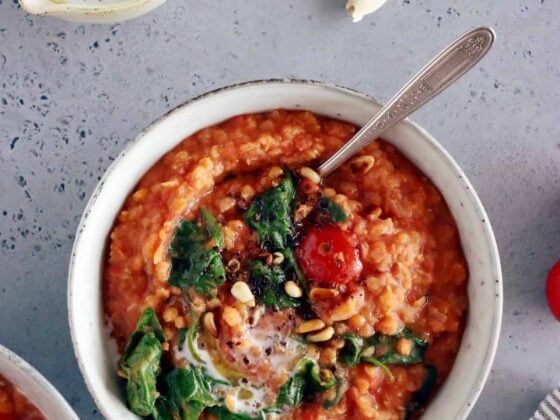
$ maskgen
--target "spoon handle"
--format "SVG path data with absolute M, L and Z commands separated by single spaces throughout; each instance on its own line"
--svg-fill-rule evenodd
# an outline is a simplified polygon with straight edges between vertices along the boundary
M 469 70 L 485 56 L 494 42 L 496 33 L 490 28 L 482 27 L 470 31 L 460 37 L 441 52 L 404 86 L 370 121 L 359 130 L 357 134 L 318 168 L 318 172 L 322 176 L 328 175 L 353 155 L 373 141 L 382 133 L 409 115 L 449 86 Z

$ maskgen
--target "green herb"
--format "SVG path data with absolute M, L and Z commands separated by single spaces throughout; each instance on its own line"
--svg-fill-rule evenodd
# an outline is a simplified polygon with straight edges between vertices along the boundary
M 194 318 L 194 312 L 191 307 L 191 319 L 190 324 L 187 330 L 185 339 L 190 353 L 195 361 L 199 363 L 204 363 L 201 357 L 198 352 L 198 348 L 196 342 L 198 334 L 199 328 L 198 324 Z
M 360 362 L 362 355 L 364 347 L 364 339 L 354 334 L 348 333 L 341 337 L 346 340 L 344 346 L 341 350 L 339 356 L 342 361 L 349 367 L 354 367 Z
M 215 297 L 216 289 L 226 281 L 225 269 L 219 251 L 223 245 L 223 239 L 221 229 L 216 220 L 209 211 L 203 208 L 201 212 L 206 231 L 202 229 L 192 222 L 184 220 L 179 225 L 169 248 L 171 259 L 171 271 L 169 281 L 171 285 L 180 287 L 184 290 L 191 288 L 207 297 Z M 207 248 L 207 244 L 212 239 L 217 247 Z
M 251 271 L 252 283 L 257 295 L 264 305 L 279 308 L 295 307 L 300 303 L 296 300 L 289 297 L 284 293 L 283 284 L 287 278 L 296 278 L 302 282 L 304 276 L 298 266 L 290 244 L 295 234 L 295 226 L 293 220 L 296 190 L 294 176 L 289 172 L 286 177 L 280 181 L 278 185 L 268 190 L 261 196 L 255 197 L 245 216 L 245 222 L 258 233 L 262 248 L 270 252 L 281 252 L 284 256 L 283 264 L 271 268 L 267 267 L 258 260 L 251 261 Z
M 206 375 L 205 370 L 191 365 L 189 368 L 176 368 L 167 374 L 162 382 L 162 395 L 158 398 L 152 417 L 157 420 L 173 420 L 177 419 L 186 420 L 197 420 L 206 407 L 216 404 L 219 401 L 214 397 L 212 388 L 213 382 L 212 378 Z
M 345 340 L 344 346 L 341 350 L 339 357 L 344 363 L 350 367 L 353 367 L 362 362 L 368 363 L 380 367 L 391 380 L 393 380 L 393 376 L 389 368 L 382 362 L 372 355 L 374 354 L 375 348 L 371 342 L 375 336 L 373 336 L 368 339 L 363 339 L 363 338 L 351 333 L 347 333 L 342 336 Z
M 168 395 L 174 401 L 177 406 L 181 406 L 186 403 L 197 402 L 205 406 L 213 405 L 217 401 L 214 396 L 212 390 L 212 381 L 201 367 L 191 366 L 188 368 L 176 368 L 166 375 L 165 380 L 169 392 Z
M 188 330 L 184 328 L 180 328 L 178 331 L 178 350 L 181 351 L 183 350 L 185 342 L 187 335 Z
M 253 260 L 250 262 L 251 272 L 251 282 L 253 286 L 256 298 L 266 306 L 279 309 L 296 307 L 300 304 L 300 300 L 288 296 L 284 291 L 283 285 L 286 280 L 286 272 L 279 266 L 266 266 L 262 260 Z
M 177 410 L 173 403 L 166 396 L 160 395 L 155 402 L 155 406 L 151 414 L 152 419 L 157 420 L 175 420 L 174 415 Z
M 307 359 L 302 359 L 299 363 L 296 373 L 290 377 L 288 381 L 281 387 L 277 400 L 277 407 L 285 405 L 296 407 L 300 405 L 305 397 L 333 388 L 336 383 L 336 379 L 331 371 L 319 371 L 319 367 L 314 361 Z
M 426 370 L 426 376 L 423 383 L 419 389 L 413 393 L 411 399 L 406 406 L 406 410 L 405 419 L 408 419 L 414 411 L 418 409 L 428 401 L 436 385 L 437 381 L 437 370 L 435 367 L 428 365 L 424 365 L 424 369 Z
M 120 368 L 125 374 L 127 378 L 126 392 L 129 406 L 134 413 L 141 416 L 151 415 L 155 405 L 157 394 L 156 388 L 157 378 L 160 371 L 160 362 L 162 354 L 162 343 L 166 341 L 161 326 L 153 309 L 148 307 L 140 317 L 135 331 L 130 338 L 120 362 Z
M 391 371 L 388 367 L 388 366 L 379 360 L 373 357 L 369 356 L 362 356 L 361 361 L 367 363 L 368 363 L 381 368 L 389 379 L 392 381 L 394 380 L 394 377 Z
M 395 365 L 408 365 L 420 363 L 423 361 L 425 352 L 428 346 L 427 341 L 417 336 L 408 328 L 404 328 L 400 333 L 392 336 L 377 334 L 370 338 L 368 342 L 375 347 L 377 359 L 384 364 Z M 398 340 L 403 338 L 409 340 L 412 344 L 412 349 L 409 355 L 401 355 L 396 349 L 396 345 Z
M 288 247 L 288 240 L 294 235 L 295 229 L 292 217 L 295 204 L 295 196 L 296 192 L 293 175 L 289 174 L 276 186 L 265 192 L 263 196 L 258 196 L 254 198 L 252 203 L 245 216 L 245 222 L 258 233 L 261 242 L 274 251 L 283 250 Z
M 343 222 L 348 220 L 348 216 L 343 210 L 340 206 L 330 199 L 326 197 L 322 197 L 318 200 L 317 205 L 319 212 L 323 213 L 327 213 L 331 221 L 335 223 Z
M 223 234 L 222 229 L 216 218 L 213 215 L 207 208 L 201 206 L 201 210 L 200 208 L 202 218 L 207 231 L 208 235 L 213 238 L 219 250 L 223 250 L 224 246 Z

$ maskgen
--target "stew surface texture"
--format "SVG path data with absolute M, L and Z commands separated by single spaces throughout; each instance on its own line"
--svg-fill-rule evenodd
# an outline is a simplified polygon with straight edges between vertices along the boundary
M 7 379 L 0 375 L 0 420 L 44 420 L 46 419 L 39 409 L 20 392 Z
M 306 419 L 398 419 L 419 417 L 436 390 L 448 376 L 460 346 L 468 305 L 467 291 L 468 271 L 456 225 L 437 187 L 390 144 L 379 139 L 320 183 L 314 167 L 344 144 L 358 130 L 354 125 L 301 111 L 276 111 L 238 116 L 190 136 L 156 163 L 127 198 L 111 232 L 104 272 L 104 303 L 110 332 L 121 354 L 118 371 L 124 381 L 129 409 L 141 416 L 157 419 L 246 419 L 283 418 Z

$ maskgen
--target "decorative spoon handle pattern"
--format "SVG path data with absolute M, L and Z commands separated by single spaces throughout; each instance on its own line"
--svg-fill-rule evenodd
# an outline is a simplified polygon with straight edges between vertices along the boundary
M 441 52 L 416 75 L 345 145 L 318 168 L 320 175 L 326 176 L 337 168 L 344 162 L 395 124 L 408 116 L 424 104 L 444 90 L 462 76 L 484 57 L 494 42 L 496 33 L 490 28 L 481 27 L 470 31 L 460 37 Z

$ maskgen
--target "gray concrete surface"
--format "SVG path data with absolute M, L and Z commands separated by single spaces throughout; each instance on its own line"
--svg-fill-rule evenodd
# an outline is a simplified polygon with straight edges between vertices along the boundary
M 470 419 L 524 419 L 530 415 L 542 397 L 560 381 L 560 324 L 549 314 L 543 290 L 546 271 L 560 255 L 560 0 L 392 0 L 376 14 L 355 25 L 344 13 L 343 0 L 265 0 L 208 2 L 173 0 L 151 14 L 131 22 L 110 26 L 72 24 L 49 18 L 27 16 L 13 0 L 0 1 L 0 342 L 22 355 L 49 378 L 84 419 L 100 417 L 77 369 L 70 341 L 66 313 L 66 280 L 68 259 L 79 217 L 95 184 L 115 156 L 148 123 L 185 100 L 221 86 L 254 79 L 276 77 L 311 78 L 352 87 L 385 100 L 430 57 L 454 37 L 472 27 L 484 24 L 493 26 L 500 37 L 492 53 L 475 71 L 416 115 L 414 119 L 430 131 L 460 163 L 475 186 L 491 217 L 501 252 L 505 283 L 504 325 L 498 353 L 488 382 Z

